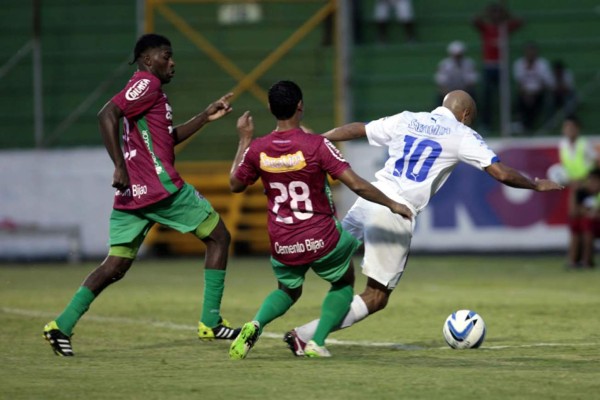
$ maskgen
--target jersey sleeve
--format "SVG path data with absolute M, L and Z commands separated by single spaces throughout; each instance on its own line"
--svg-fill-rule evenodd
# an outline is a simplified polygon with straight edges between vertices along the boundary
M 124 89 L 113 97 L 111 101 L 121 109 L 125 117 L 130 118 L 134 117 L 143 113 L 151 108 L 162 93 L 160 80 L 153 76 L 142 76 L 135 77 L 128 83 Z
M 321 161 L 321 167 L 330 175 L 336 180 L 346 169 L 350 168 L 350 164 L 346 161 L 340 151 L 327 139 L 323 137 L 323 141 L 318 150 L 319 157 Z
M 481 170 L 496 162 L 500 161 L 498 157 L 489 147 L 482 137 L 475 131 L 469 128 L 464 134 L 463 138 L 459 147 L 459 159 L 464 162 Z
M 403 120 L 403 113 L 394 115 L 369 122 L 365 127 L 368 140 L 370 145 L 379 146 L 388 146 L 392 140 L 392 138 L 400 132 L 402 132 Z
M 258 169 L 256 167 L 256 153 L 253 149 L 252 144 L 246 150 L 242 158 L 242 159 L 238 165 L 234 175 L 236 178 L 246 185 L 250 185 L 254 184 L 259 177 Z

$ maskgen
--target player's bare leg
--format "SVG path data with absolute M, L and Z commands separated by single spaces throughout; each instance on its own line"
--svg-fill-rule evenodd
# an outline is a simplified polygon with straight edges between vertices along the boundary
M 56 320 L 49 322 L 44 328 L 44 337 L 51 345 L 55 354 L 62 356 L 74 356 L 70 339 L 74 327 L 98 295 L 107 287 L 118 280 L 122 279 L 133 263 L 133 259 L 109 255 L 97 268 L 88 275 L 65 309 Z

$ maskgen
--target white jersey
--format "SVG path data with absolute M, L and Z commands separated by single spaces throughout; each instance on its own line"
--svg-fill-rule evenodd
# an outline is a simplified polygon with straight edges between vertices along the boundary
M 392 198 L 400 196 L 417 214 L 429 203 L 430 199 L 443 185 L 458 162 L 462 161 L 481 170 L 499 160 L 495 153 L 491 150 L 479 134 L 456 119 L 448 108 L 438 107 L 430 113 L 426 112 L 415 113 L 406 111 L 395 115 L 370 122 L 366 126 L 366 133 L 370 144 L 376 146 L 387 146 L 389 157 L 383 169 L 379 170 L 375 175 L 379 183 L 378 187 Z

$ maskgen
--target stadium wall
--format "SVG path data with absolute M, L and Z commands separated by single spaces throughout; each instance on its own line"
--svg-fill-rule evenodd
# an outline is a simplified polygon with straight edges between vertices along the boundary
M 87 148 L 67 150 L 42 150 L 4 151 L 0 152 L 0 170 L 3 174 L 3 182 L 0 189 L 0 258 L 9 259 L 15 258 L 68 257 L 103 257 L 107 251 L 109 219 L 114 191 L 110 186 L 113 172 L 113 166 L 104 148 Z M 74 249 L 69 234 L 73 227 L 78 228 L 78 255 L 68 254 Z

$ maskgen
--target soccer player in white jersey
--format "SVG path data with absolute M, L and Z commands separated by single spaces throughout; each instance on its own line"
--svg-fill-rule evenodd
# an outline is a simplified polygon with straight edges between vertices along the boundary
M 446 94 L 442 105 L 431 112 L 404 112 L 367 123 L 351 123 L 334 129 L 324 134 L 329 140 L 336 141 L 352 140 L 366 136 L 371 146 L 387 146 L 389 157 L 383 168 L 377 172 L 375 186 L 392 199 L 406 205 L 416 215 L 426 207 L 432 195 L 440 189 L 456 165 L 461 161 L 486 172 L 500 182 L 508 186 L 542 192 L 563 189 L 558 183 L 544 179 L 530 179 L 514 169 L 502 163 L 477 132 L 470 128 L 476 117 L 476 105 L 470 95 L 463 91 L 457 90 Z M 338 329 L 346 328 L 385 307 L 391 293 L 400 280 L 406 265 L 416 219 L 408 220 L 393 214 L 386 208 L 359 198 L 342 221 L 343 228 L 364 242 L 363 272 L 368 278 L 365 290 L 359 295 L 354 296 L 350 309 Z M 303 355 L 303 345 L 312 338 L 319 320 L 315 320 L 284 334 L 284 340 L 295 355 Z

